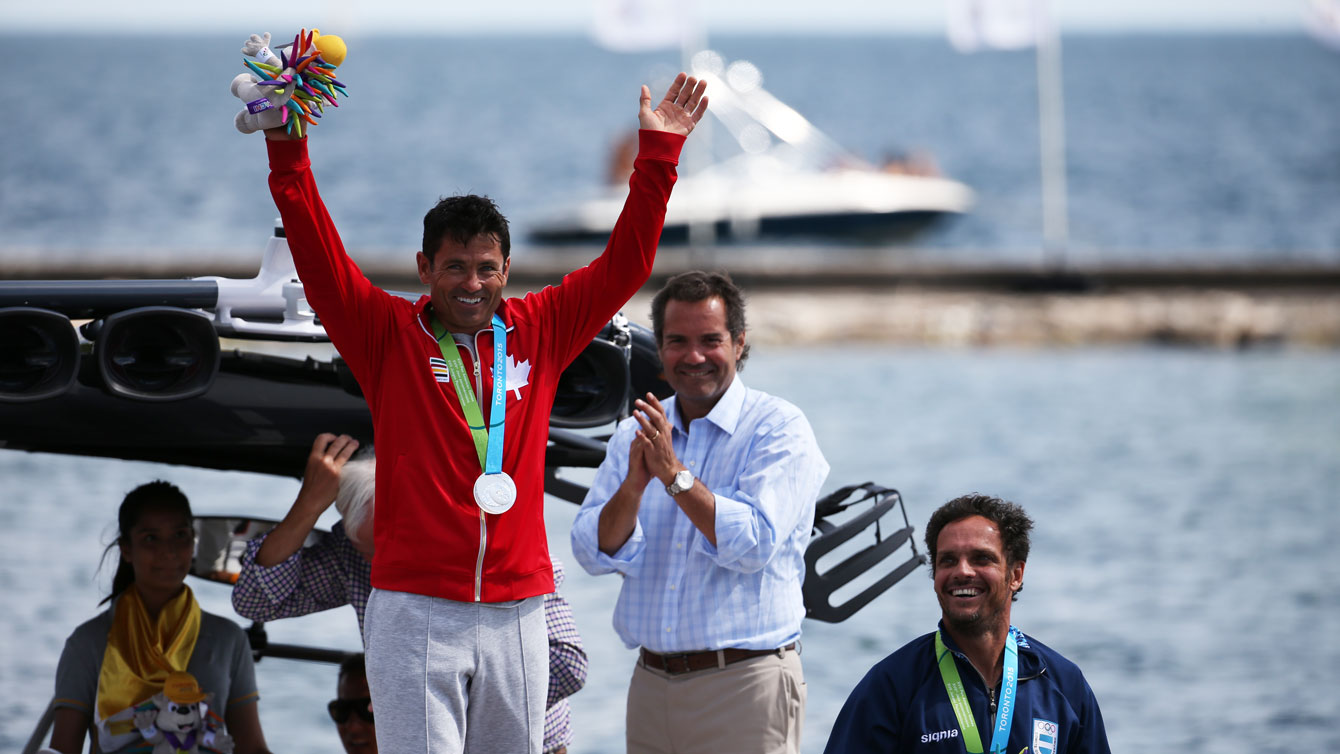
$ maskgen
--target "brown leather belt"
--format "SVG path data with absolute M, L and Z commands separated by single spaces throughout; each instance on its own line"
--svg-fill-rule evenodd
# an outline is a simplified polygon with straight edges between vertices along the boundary
M 768 650 L 754 650 L 730 648 L 721 650 L 684 653 L 658 654 L 644 648 L 640 650 L 641 661 L 644 666 L 663 671 L 671 675 L 675 675 L 721 667 L 752 658 L 773 654 L 780 655 L 789 650 L 795 650 L 798 645 L 794 642 L 778 649 Z

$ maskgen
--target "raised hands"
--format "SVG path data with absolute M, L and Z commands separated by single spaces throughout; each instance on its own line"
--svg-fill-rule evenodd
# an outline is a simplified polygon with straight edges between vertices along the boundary
M 284 561 L 300 549 L 322 513 L 334 502 L 339 490 L 341 471 L 359 445 L 358 441 L 348 435 L 322 433 L 316 437 L 308 458 L 301 487 L 294 503 L 284 518 L 265 538 L 255 557 L 256 565 L 270 567 Z
M 641 86 L 639 124 L 642 129 L 664 131 L 685 135 L 691 133 L 707 111 L 709 99 L 705 94 L 707 82 L 680 72 L 661 101 L 653 110 L 650 91 L 646 85 Z
M 336 435 L 322 432 L 315 440 L 308 458 L 301 488 L 298 498 L 299 503 L 319 512 L 324 511 L 335 499 L 339 491 L 341 470 L 359 446 L 359 442 L 348 435 Z

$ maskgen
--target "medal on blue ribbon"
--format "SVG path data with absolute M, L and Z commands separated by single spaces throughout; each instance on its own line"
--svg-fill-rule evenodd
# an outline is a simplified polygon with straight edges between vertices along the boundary
M 475 500 L 480 509 L 487 513 L 500 514 L 510 509 L 516 501 L 517 491 L 514 481 L 501 469 L 505 433 L 506 366 L 506 329 L 495 312 L 491 323 L 494 337 L 493 386 L 490 414 L 492 422 L 486 427 L 471 381 L 453 339 L 445 343 L 447 331 L 434 318 L 432 325 L 475 444 L 483 472 L 475 481 L 473 491 Z

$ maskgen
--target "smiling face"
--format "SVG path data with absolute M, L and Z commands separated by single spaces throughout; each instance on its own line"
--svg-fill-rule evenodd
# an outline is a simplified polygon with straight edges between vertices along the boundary
M 510 259 L 505 259 L 497 239 L 487 234 L 479 234 L 465 244 L 445 237 L 432 260 L 420 251 L 417 257 L 419 277 L 422 283 L 429 286 L 433 309 L 438 320 L 451 332 L 472 334 L 487 327 L 500 302 L 503 288 L 507 281 Z
M 666 303 L 659 352 L 666 381 L 674 389 L 678 406 L 685 424 L 708 413 L 730 386 L 735 376 L 737 365 L 744 348 L 744 333 L 734 340 L 727 328 L 726 307 L 720 296 L 714 296 L 698 301 L 670 300 Z
M 1012 594 L 1022 586 L 1025 563 L 1007 564 L 1002 537 L 995 523 L 982 516 L 970 516 L 945 525 L 938 535 L 934 569 L 934 585 L 945 623 L 951 629 L 962 634 L 974 636 L 1008 627 Z
M 345 722 L 336 724 L 338 734 L 347 754 L 379 754 L 375 734 L 375 722 L 366 720 L 356 712 L 351 712 Z M 342 700 L 351 699 L 367 699 L 371 696 L 365 675 L 350 673 L 340 676 L 337 688 L 337 698 Z
M 171 506 L 151 505 L 142 511 L 136 522 L 125 535 L 120 545 L 121 555 L 134 568 L 134 583 L 147 604 L 154 604 L 174 596 L 180 590 L 189 571 L 194 552 L 195 538 L 191 516 Z

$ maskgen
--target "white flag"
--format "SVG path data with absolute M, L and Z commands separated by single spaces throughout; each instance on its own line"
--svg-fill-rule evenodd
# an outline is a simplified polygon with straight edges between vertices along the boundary
M 1048 15 L 1044 0 L 948 0 L 948 34 L 951 44 L 961 52 L 972 52 L 985 49 L 1015 50 L 1036 46 L 1048 31 Z
M 1312 0 L 1306 13 L 1305 22 L 1308 32 L 1319 41 L 1335 49 L 1340 49 L 1340 0 Z
M 596 0 L 594 7 L 595 14 L 592 33 L 598 44 L 614 51 L 626 52 L 668 48 L 681 48 L 696 32 L 692 1 L 686 0 Z

